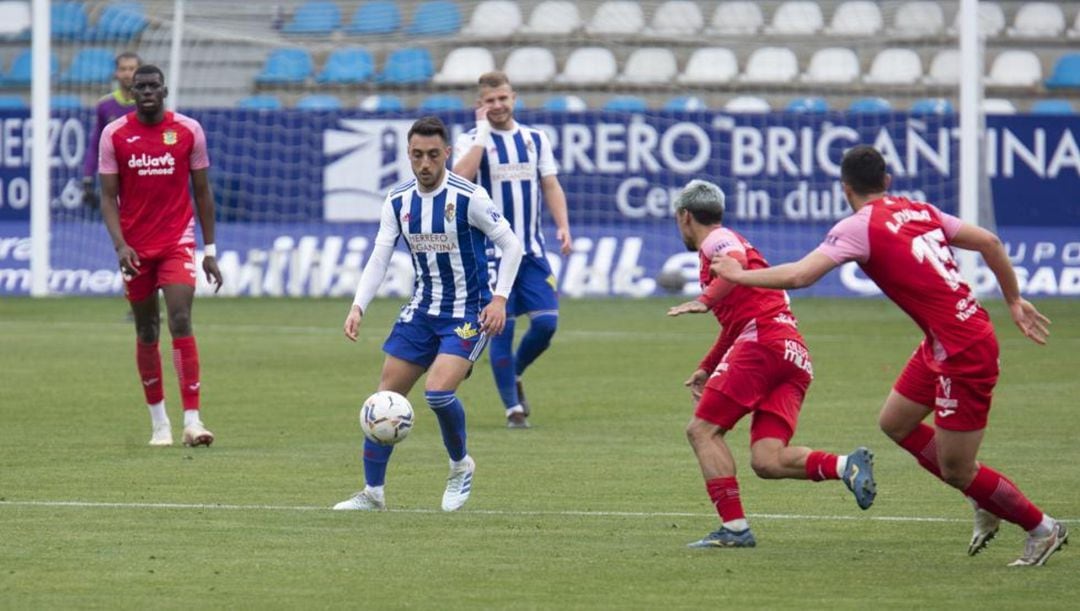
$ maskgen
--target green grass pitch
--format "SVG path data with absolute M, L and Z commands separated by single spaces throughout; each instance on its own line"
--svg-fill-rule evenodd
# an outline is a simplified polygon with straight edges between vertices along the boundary
M 1 300 L 0 310 L 0 608 L 430 608 L 434 609 L 573 608 L 1076 608 L 1080 550 L 1066 548 L 1041 569 L 1005 568 L 1022 550 L 1024 533 L 1010 524 L 980 557 L 965 556 L 972 511 L 960 495 L 933 480 L 876 429 L 876 411 L 919 338 L 917 329 L 893 305 L 880 300 L 797 300 L 793 305 L 812 352 L 816 376 L 794 442 L 842 453 L 864 443 L 875 451 L 880 494 L 872 510 L 860 512 L 842 484 L 758 481 L 749 469 L 745 425 L 728 435 L 740 464 L 743 501 L 758 539 L 757 549 L 691 550 L 683 546 L 715 527 L 716 519 L 682 430 L 692 410 L 682 382 L 714 339 L 718 327 L 710 316 L 669 319 L 663 313 L 677 300 L 566 301 L 554 345 L 526 376 L 534 429 L 508 432 L 485 358 L 460 392 L 469 416 L 469 447 L 478 464 L 473 497 L 459 514 L 438 512 L 447 466 L 436 422 L 415 390 L 418 424 L 390 464 L 386 514 L 336 513 L 328 508 L 361 487 L 359 405 L 378 381 L 382 343 L 400 303 L 376 301 L 355 345 L 342 338 L 345 301 L 200 299 L 193 314 L 202 361 L 204 420 L 219 438 L 211 449 L 148 448 L 149 424 L 134 366 L 134 336 L 121 299 Z M 1038 304 L 1054 321 L 1050 346 L 1038 347 L 1021 337 L 1000 303 L 989 303 L 1002 345 L 1003 372 L 981 458 L 1004 471 L 1044 509 L 1080 530 L 1080 358 L 1080 303 L 1046 300 Z M 165 333 L 162 343 L 169 411 L 178 437 L 181 411 Z

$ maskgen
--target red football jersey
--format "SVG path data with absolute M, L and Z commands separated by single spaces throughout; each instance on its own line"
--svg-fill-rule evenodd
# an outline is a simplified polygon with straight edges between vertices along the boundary
M 937 360 L 944 360 L 993 332 L 989 317 L 960 275 L 949 242 L 963 223 L 929 204 L 893 195 L 869 203 L 857 213 L 838 223 L 830 232 L 820 250 L 838 262 L 854 259 L 884 293 L 915 321 L 925 334 Z
M 132 112 L 108 124 L 102 133 L 99 151 L 99 173 L 119 175 L 118 202 L 122 233 L 125 241 L 141 256 L 152 256 L 159 251 L 181 244 L 194 244 L 194 213 L 189 185 L 190 172 L 209 167 L 205 135 L 198 121 L 178 113 L 166 112 L 163 122 L 153 125 L 146 125 L 140 122 Z

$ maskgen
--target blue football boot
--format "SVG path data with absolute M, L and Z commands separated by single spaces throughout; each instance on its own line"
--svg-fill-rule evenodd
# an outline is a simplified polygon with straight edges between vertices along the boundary
M 868 509 L 873 503 L 876 496 L 876 483 L 873 476 L 873 455 L 866 447 L 859 447 L 847 456 L 847 463 L 841 478 L 845 484 L 854 495 L 859 507 L 864 510 Z

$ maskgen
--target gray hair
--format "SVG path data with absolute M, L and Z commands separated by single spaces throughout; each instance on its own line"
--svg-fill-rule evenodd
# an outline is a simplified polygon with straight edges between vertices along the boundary
M 674 212 L 677 213 L 681 210 L 686 210 L 699 222 L 706 224 L 715 224 L 722 221 L 725 205 L 725 195 L 721 188 L 714 183 L 698 179 L 694 179 L 687 184 L 675 200 L 673 206 Z

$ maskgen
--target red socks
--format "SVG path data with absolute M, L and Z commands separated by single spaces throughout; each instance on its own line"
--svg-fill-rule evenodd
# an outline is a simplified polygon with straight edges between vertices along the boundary
M 709 495 L 723 523 L 745 518 L 739 494 L 738 484 L 735 477 L 718 477 L 706 481 L 706 487 Z
M 194 336 L 174 338 L 172 342 L 173 350 L 173 359 L 179 382 L 183 408 L 185 410 L 199 410 L 199 400 L 200 378 L 198 352 Z
M 973 481 L 963 493 L 976 501 L 980 507 L 1007 521 L 1017 524 L 1026 531 L 1030 531 L 1038 526 L 1043 518 L 1043 513 L 1007 478 L 986 465 L 981 465 Z
M 152 405 L 163 401 L 162 369 L 158 343 L 148 344 L 136 341 L 136 351 L 137 367 L 143 388 L 147 404 Z
M 834 480 L 840 478 L 837 468 L 838 456 L 822 451 L 814 451 L 810 452 L 806 460 L 805 467 L 807 478 L 812 481 Z
M 914 456 L 922 467 L 938 478 L 942 479 L 936 452 L 935 433 L 933 428 L 925 424 L 920 423 L 909 435 L 897 443 L 904 449 Z

